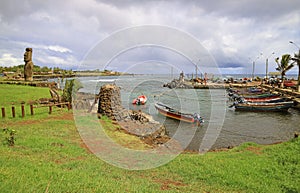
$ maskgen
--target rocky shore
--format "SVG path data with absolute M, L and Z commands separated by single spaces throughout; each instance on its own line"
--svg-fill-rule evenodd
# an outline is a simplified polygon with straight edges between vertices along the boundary
M 171 89 L 210 89 L 220 89 L 229 88 L 230 86 L 229 84 L 221 83 L 223 82 L 217 83 L 208 83 L 206 78 L 203 80 L 198 78 L 189 80 L 185 79 L 184 73 L 182 72 L 179 77 L 178 79 L 173 79 L 171 82 L 167 83 L 164 84 L 163 87 L 167 87 Z
M 102 86 L 99 93 L 98 110 L 97 112 L 100 119 L 104 115 L 116 122 L 121 128 L 125 132 L 137 136 L 141 139 L 146 143 L 150 145 L 155 146 L 165 143 L 171 139 L 167 134 L 166 128 L 162 125 L 157 122 L 149 115 L 140 111 L 136 111 L 128 110 L 121 106 L 121 101 L 120 88 L 113 84 L 107 84 Z

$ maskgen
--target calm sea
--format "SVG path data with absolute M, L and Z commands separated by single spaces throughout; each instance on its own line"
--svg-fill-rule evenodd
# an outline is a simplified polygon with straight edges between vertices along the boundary
M 109 82 L 115 82 L 121 89 L 122 104 L 125 108 L 142 111 L 152 115 L 155 120 L 165 125 L 170 135 L 181 142 L 188 150 L 204 150 L 236 146 L 244 142 L 255 142 L 261 144 L 269 144 L 286 141 L 292 138 L 295 132 L 300 132 L 300 111 L 295 109 L 290 109 L 284 113 L 279 112 L 275 113 L 269 112 L 239 112 L 229 108 L 230 102 L 229 103 L 225 89 L 170 89 L 163 87 L 163 84 L 171 81 L 171 77 L 163 75 L 134 75 L 136 76 L 104 77 L 82 77 L 78 78 L 82 83 L 84 87 L 79 91 L 89 93 L 98 94 L 100 86 Z M 192 113 L 199 112 L 205 121 L 203 125 L 199 127 L 191 124 L 181 123 L 178 121 L 160 116 L 154 107 L 154 102 L 162 102 L 168 105 L 181 110 L 183 112 Z M 148 98 L 146 105 L 138 106 L 130 104 L 134 98 L 144 93 Z

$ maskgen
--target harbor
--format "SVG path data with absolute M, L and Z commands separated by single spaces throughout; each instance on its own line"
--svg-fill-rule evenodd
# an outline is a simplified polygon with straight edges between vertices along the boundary
M 280 94 L 290 99 L 295 102 L 295 104 L 294 108 L 300 109 L 300 92 L 298 92 L 292 89 L 277 88 L 270 86 L 272 85 L 267 85 L 263 84 L 261 86 L 264 90 L 269 91 L 272 93 L 276 94 Z
M 180 74 L 178 79 L 174 79 L 170 82 L 162 84 L 164 88 L 165 87 L 172 89 L 226 89 L 235 88 L 239 89 L 256 88 L 260 88 L 264 90 L 264 92 L 267 92 L 275 94 L 280 95 L 283 97 L 287 98 L 294 102 L 293 108 L 300 108 L 300 92 L 298 92 L 293 88 L 289 87 L 281 88 L 277 86 L 276 88 L 274 85 L 267 84 L 266 85 L 264 81 L 258 80 L 260 81 L 246 81 L 246 80 L 250 80 L 250 78 L 244 78 L 245 80 L 239 83 L 235 83 L 234 80 L 228 81 L 222 81 L 218 79 L 217 81 L 207 81 L 209 80 L 205 78 L 203 79 L 185 79 L 184 72 L 180 73 Z M 294 84 L 296 85 L 296 80 Z
M 121 101 L 124 108 L 137 111 L 141 111 L 151 115 L 155 121 L 162 123 L 171 137 L 175 137 L 180 141 L 190 138 L 189 142 L 182 142 L 188 151 L 199 151 L 202 142 L 206 133 L 211 130 L 210 126 L 215 123 L 221 127 L 218 133 L 215 133 L 216 138 L 207 139 L 212 143 L 211 150 L 223 148 L 231 148 L 250 141 L 260 144 L 270 144 L 282 142 L 293 138 L 295 133 L 300 132 L 296 125 L 300 124 L 300 113 L 298 109 L 293 107 L 284 112 L 239 112 L 230 107 L 232 103 L 227 96 L 226 88 L 230 88 L 241 89 L 250 88 L 254 86 L 262 88 L 261 82 L 253 82 L 245 84 L 228 84 L 224 83 L 225 86 L 221 89 L 171 89 L 162 86 L 169 81 L 171 77 L 162 75 L 137 75 L 133 77 L 128 76 L 116 77 L 80 77 L 79 79 L 83 84 L 83 88 L 79 91 L 89 93 L 95 93 L 103 84 L 107 84 L 107 81 L 111 80 L 121 88 Z M 182 123 L 175 119 L 167 118 L 159 114 L 154 105 L 158 102 L 168 105 L 185 113 L 199 113 L 204 120 L 204 122 L 201 126 L 193 128 L 190 123 Z M 135 105 L 131 102 L 140 95 L 147 95 L 147 103 L 143 105 Z M 294 96 L 293 100 L 298 100 L 297 93 L 292 92 Z M 178 130 L 183 130 L 186 134 L 178 135 Z M 208 81 L 207 85 L 211 84 Z
M 56 192 L 143 192 L 152 193 L 183 192 L 196 193 L 269 192 L 300 193 L 300 125 L 300 3 L 296 1 L 269 0 L 265 1 L 211 1 L 155 0 L 143 1 L 131 0 L 22 1 L 2 0 L 0 8 L 1 41 L 0 68 L 0 193 L 13 192 Z

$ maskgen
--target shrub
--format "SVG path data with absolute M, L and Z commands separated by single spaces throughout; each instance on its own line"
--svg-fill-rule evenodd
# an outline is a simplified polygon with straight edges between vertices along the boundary
M 7 145 L 12 146 L 16 145 L 15 144 L 16 138 L 15 139 L 16 131 L 17 130 L 5 128 L 3 130 L 4 133 L 8 135 L 8 136 L 5 137 L 5 141 Z
M 77 91 L 81 88 L 83 88 L 82 83 L 75 79 L 70 79 L 72 80 L 66 80 L 65 87 L 64 86 L 62 97 L 63 101 L 70 102 L 70 103 L 72 102 L 72 98 Z

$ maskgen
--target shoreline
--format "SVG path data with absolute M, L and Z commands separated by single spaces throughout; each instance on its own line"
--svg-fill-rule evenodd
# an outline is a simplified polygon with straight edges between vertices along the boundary
M 200 84 L 194 85 L 193 88 L 174 88 L 177 89 L 218 89 L 239 88 L 261 87 L 266 91 L 268 91 L 275 94 L 280 94 L 294 101 L 296 105 L 292 108 L 300 109 L 300 92 L 298 92 L 292 89 L 282 88 L 272 87 L 271 85 L 263 84 L 259 81 L 252 81 L 254 82 L 240 83 L 207 83 L 206 85 Z M 56 82 L 49 82 L 48 79 L 43 80 L 25 81 L 21 79 L 17 80 L 9 79 L 5 80 L 0 80 L 0 84 L 7 84 L 22 85 L 26 86 L 43 87 L 48 87 L 51 85 L 56 84 Z M 91 77 L 91 73 L 82 76 L 78 76 L 79 77 Z M 61 75 L 57 75 L 53 76 L 49 76 L 47 77 L 57 78 L 61 77 Z M 75 76 L 70 76 L 67 78 L 75 77 L 77 76 Z M 126 75 L 121 75 L 124 76 L 131 76 L 128 74 Z M 94 75 L 97 76 L 99 75 Z M 115 75 L 110 75 L 113 76 Z

